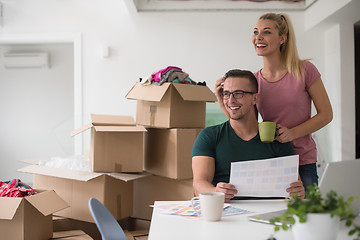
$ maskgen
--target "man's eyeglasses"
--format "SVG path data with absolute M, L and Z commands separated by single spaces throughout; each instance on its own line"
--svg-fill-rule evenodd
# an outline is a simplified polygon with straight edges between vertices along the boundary
M 244 94 L 254 94 L 257 92 L 252 92 L 240 90 L 237 90 L 232 92 L 226 91 L 225 90 L 222 94 L 222 98 L 226 100 L 228 100 L 229 99 L 232 94 L 235 99 L 239 99 L 243 98 Z

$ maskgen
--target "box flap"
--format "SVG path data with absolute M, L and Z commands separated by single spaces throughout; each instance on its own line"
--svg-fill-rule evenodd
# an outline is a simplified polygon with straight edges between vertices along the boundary
M 31 204 L 40 212 L 45 216 L 47 216 L 53 213 L 63 209 L 69 207 L 69 204 L 66 202 L 52 190 L 48 191 L 46 191 L 38 193 L 37 194 L 26 197 L 25 199 Z
M 160 86 L 158 86 L 153 84 L 147 85 L 145 86 L 138 82 L 133 86 L 133 87 L 128 93 L 125 98 L 132 99 L 148 101 L 155 101 L 159 102 L 165 94 L 166 92 L 169 88 L 171 84 L 172 83 L 164 83 Z
M 46 166 L 32 165 L 30 165 L 23 168 L 16 170 L 19 172 L 21 172 L 35 174 L 49 176 L 82 181 L 88 181 L 95 178 L 100 176 L 104 174 L 100 173 L 99 173 L 80 171 L 76 171 L 67 169 L 50 167 Z
M 85 131 L 94 126 L 134 126 L 136 125 L 134 120 L 132 116 L 111 115 L 107 115 L 91 114 L 91 120 L 92 122 L 80 128 L 71 131 L 70 136 L 74 136 L 84 131 Z
M 91 114 L 91 115 L 92 124 L 95 126 L 100 126 L 98 125 L 105 126 L 134 126 L 136 125 L 133 117 L 131 116 L 111 115 L 107 115 Z
M 90 128 L 94 126 L 93 125 L 92 123 L 88 124 L 83 126 L 83 127 L 76 129 L 72 131 L 71 130 L 70 136 L 74 136 L 84 131 L 85 131 Z
M 62 239 L 68 237 L 79 236 L 86 235 L 86 233 L 84 231 L 80 230 L 69 230 L 69 231 L 53 232 L 53 238 L 51 239 Z
M 130 231 L 129 233 L 133 236 L 135 237 L 148 236 L 149 232 L 149 231 L 148 229 L 144 229 L 142 230 L 138 230 Z
M 66 169 L 35 165 L 30 165 L 23 168 L 16 170 L 19 172 L 49 176 L 62 178 L 81 181 L 88 181 L 103 175 L 107 175 L 112 177 L 126 182 L 151 175 L 152 174 L 144 172 L 135 174 L 123 173 L 105 173 L 77 171 Z
M 148 239 L 149 230 L 143 230 L 129 231 L 125 229 L 124 228 L 124 232 L 127 239 L 128 240 L 144 239 Z M 143 237 L 145 238 L 142 238 Z
M 19 162 L 20 162 L 33 165 L 37 164 L 42 161 L 48 160 L 50 158 L 39 158 L 35 159 L 27 159 L 19 160 Z
M 122 180 L 126 182 L 138 179 L 149 176 L 153 175 L 152 174 L 145 172 L 141 172 L 143 173 L 130 174 L 132 173 L 107 173 L 107 175 L 117 179 Z
M 174 83 L 173 85 L 178 92 L 185 101 L 199 101 L 214 102 L 218 101 L 215 95 L 207 86 L 197 85 L 191 85 L 178 83 Z
M 136 239 L 134 237 L 128 230 L 124 229 L 124 233 L 125 235 L 127 240 L 129 240 Z
M 2 206 L 0 213 L 0 219 L 11 220 L 15 215 L 17 210 L 21 203 L 23 199 L 24 198 L 0 197 L 0 206 Z
M 142 126 L 94 126 L 95 130 L 98 132 L 147 132 L 146 128 Z

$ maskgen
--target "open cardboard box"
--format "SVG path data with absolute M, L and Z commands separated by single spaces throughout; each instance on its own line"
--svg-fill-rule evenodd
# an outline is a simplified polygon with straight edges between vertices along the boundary
M 90 154 L 91 170 L 95 172 L 143 172 L 144 144 L 144 134 L 147 130 L 142 126 L 137 126 L 131 116 L 101 115 L 91 114 L 91 123 L 84 126 L 71 132 L 71 136 L 74 136 L 91 128 Z
M 201 128 L 205 127 L 206 102 L 215 102 L 217 100 L 214 94 L 207 86 L 176 83 L 164 83 L 160 86 L 154 85 L 153 84 L 145 86 L 138 82 L 132 88 L 127 94 L 125 98 L 132 99 L 137 99 L 137 104 L 136 123 L 143 126 L 163 128 Z
M 90 222 L 94 222 L 88 207 L 88 202 L 91 197 L 96 198 L 105 205 L 117 220 L 131 216 L 133 207 L 133 180 L 150 175 L 146 173 L 133 174 L 115 173 L 100 173 L 79 171 L 35 165 L 30 165 L 18 170 L 20 172 L 29 173 L 34 174 L 34 188 L 49 189 L 55 190 L 71 207 L 57 212 L 58 217 L 59 216 Z
M 71 231 L 67 231 L 55 232 L 53 233 L 53 237 L 49 240 L 90 240 L 94 239 L 92 238 L 91 237 L 81 230 L 69 230 Z
M 155 175 L 176 179 L 190 179 L 193 177 L 192 168 L 192 146 L 202 128 L 193 128 L 195 129 L 187 128 L 164 129 L 156 128 L 148 128 L 145 137 L 145 156 L 144 167 L 146 171 Z
M 54 234 L 53 238 L 56 237 L 61 233 L 66 233 L 64 234 L 70 233 L 73 231 L 79 230 L 85 233 L 91 237 L 93 239 L 101 239 L 101 235 L 95 223 L 93 223 L 62 217 L 61 217 L 54 215 L 53 218 L 53 222 Z
M 52 214 L 55 212 L 68 207 L 69 205 L 52 190 L 46 191 L 35 189 L 38 193 L 37 194 L 22 198 L 12 197 L 0 197 L 0 227 L 1 239 L 22 240 L 47 240 L 53 236 L 53 231 Z
M 93 239 L 101 239 L 101 235 L 95 223 L 93 223 L 61 217 L 55 216 L 53 217 L 54 229 L 54 237 L 56 232 L 61 233 L 71 233 L 72 231 L 77 232 L 74 230 L 81 230 L 91 237 Z M 148 236 L 150 225 L 150 221 L 146 220 L 129 217 L 124 219 L 119 220 L 118 222 L 123 229 L 128 240 L 137 240 L 144 239 Z

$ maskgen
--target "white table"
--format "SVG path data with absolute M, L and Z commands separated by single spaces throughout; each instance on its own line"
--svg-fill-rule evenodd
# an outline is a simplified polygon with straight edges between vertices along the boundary
M 182 240 L 186 239 L 207 240 L 232 239 L 257 240 L 266 240 L 274 231 L 274 226 L 269 224 L 265 224 L 249 221 L 247 217 L 254 214 L 259 213 L 274 211 L 286 208 L 286 203 L 282 200 L 239 200 L 230 202 L 232 205 L 253 212 L 251 213 L 224 217 L 218 222 L 208 222 L 204 221 L 199 218 L 191 218 L 191 219 L 179 216 L 169 215 L 163 214 L 156 206 L 163 204 L 177 203 L 176 202 L 162 201 L 155 202 L 151 223 L 149 235 L 149 240 Z M 290 240 L 294 239 L 290 230 L 286 231 L 280 231 L 275 234 L 275 238 L 278 240 Z M 349 229 L 345 228 L 344 224 L 342 221 L 337 240 L 343 240 L 352 239 L 347 234 Z

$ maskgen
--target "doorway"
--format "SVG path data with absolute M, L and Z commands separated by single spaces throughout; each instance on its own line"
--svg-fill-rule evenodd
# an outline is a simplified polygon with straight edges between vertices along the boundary
M 356 118 L 356 158 L 360 158 L 360 21 L 358 21 L 358 22 L 354 24 L 354 41 L 355 61 L 354 59 L 355 65 L 355 98 Z
M 73 155 L 81 148 L 75 139 L 70 137 L 70 130 L 82 125 L 81 111 L 82 107 L 81 101 L 82 97 L 79 69 L 79 44 L 76 40 L 78 36 L 67 38 L 61 38 L 56 40 L 52 37 L 12 37 L 0 38 L 0 130 L 1 134 L 0 141 L 0 177 L 2 181 L 18 178 L 27 183 L 32 185 L 32 175 L 16 172 L 16 170 L 24 166 L 20 161 L 28 159 L 56 157 L 68 157 Z M 6 69 L 3 64 L 3 54 L 9 52 L 13 53 L 40 52 L 47 52 L 50 57 L 50 68 L 26 68 Z

